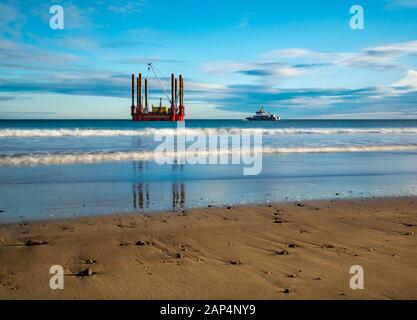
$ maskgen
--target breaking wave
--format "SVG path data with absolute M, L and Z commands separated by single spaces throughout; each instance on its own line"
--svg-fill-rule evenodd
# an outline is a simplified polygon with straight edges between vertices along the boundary
M 161 153 L 156 153 L 152 151 L 132 152 L 101 152 L 79 153 L 61 153 L 39 154 L 28 154 L 0 155 L 0 165 L 12 166 L 29 165 L 57 165 L 62 164 L 85 163 L 115 162 L 124 161 L 149 161 L 155 159 L 155 156 L 174 157 L 179 157 L 196 156 L 197 152 L 188 150 L 183 152 Z M 208 156 L 227 154 L 227 155 L 238 154 L 277 154 L 308 153 L 340 153 L 363 152 L 380 152 L 417 150 L 417 144 L 415 145 L 401 145 L 379 146 L 346 146 L 324 147 L 267 147 L 256 149 L 230 150 L 227 149 L 214 151 L 201 151 L 198 155 L 207 157 Z
M 181 134 L 192 135 L 203 132 L 208 133 L 218 134 L 225 130 L 230 134 L 242 132 L 242 133 L 261 132 L 265 135 L 281 135 L 304 134 L 320 134 L 324 135 L 345 134 L 417 134 L 417 128 L 366 128 L 362 129 L 356 128 L 275 128 L 239 128 L 238 127 L 221 129 L 213 128 L 187 128 L 183 129 L 169 128 L 146 128 L 133 130 L 97 129 L 0 129 L 0 138 L 19 137 L 23 138 L 28 137 L 100 137 L 127 136 L 152 136 L 158 134 L 167 136 Z

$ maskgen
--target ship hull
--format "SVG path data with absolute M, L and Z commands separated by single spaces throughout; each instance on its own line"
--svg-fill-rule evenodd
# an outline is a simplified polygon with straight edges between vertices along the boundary
M 184 121 L 185 116 L 181 115 L 161 114 L 156 113 L 150 113 L 146 114 L 135 114 L 132 116 L 132 120 L 135 121 L 173 121 L 171 122 Z
M 250 118 L 246 118 L 246 120 L 251 121 L 280 121 L 280 119 L 278 118 L 270 118 L 262 119 Z

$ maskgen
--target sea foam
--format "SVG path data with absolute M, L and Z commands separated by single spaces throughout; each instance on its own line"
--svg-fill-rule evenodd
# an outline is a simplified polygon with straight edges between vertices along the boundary
M 14 137 L 18 138 L 33 137 L 41 138 L 76 137 L 102 137 L 125 136 L 153 136 L 157 134 L 166 136 L 182 134 L 191 136 L 203 132 L 207 134 L 216 134 L 225 130 L 230 134 L 239 133 L 261 132 L 265 135 L 286 135 L 309 134 L 325 135 L 346 134 L 417 134 L 417 128 L 366 128 L 362 129 L 358 128 L 261 128 L 243 128 L 234 127 L 230 128 L 182 128 L 178 129 L 174 128 L 145 128 L 133 130 L 129 129 L 124 130 L 110 129 L 0 129 L 0 138 L 10 138 Z
M 149 161 L 153 160 L 156 154 L 152 151 L 143 151 L 141 152 L 99 152 L 77 153 L 59 153 L 37 154 L 26 154 L 0 155 L 0 165 L 14 166 L 27 165 L 54 165 L 80 163 L 93 163 L 108 162 L 131 161 Z M 267 154 L 280 154 L 335 153 L 370 152 L 383 152 L 398 151 L 417 150 L 417 143 L 410 145 L 383 145 L 379 146 L 375 145 L 365 146 L 333 146 L 311 147 L 267 147 L 251 149 L 239 149 L 237 150 L 229 149 L 209 151 L 200 151 L 199 155 L 207 156 L 215 154 L 220 155 L 226 154 L 230 155 L 235 154 L 254 154 L 258 153 Z M 163 153 L 164 156 L 169 156 L 186 157 L 189 155 L 197 155 L 196 151 L 187 150 L 182 152 Z

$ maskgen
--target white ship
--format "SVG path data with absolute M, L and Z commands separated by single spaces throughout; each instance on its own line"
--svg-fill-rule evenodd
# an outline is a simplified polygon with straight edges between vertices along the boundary
M 271 114 L 271 113 L 264 110 L 264 108 L 262 108 L 258 111 L 256 111 L 256 114 L 252 116 L 246 118 L 247 120 L 252 121 L 279 121 L 280 119 L 281 118 L 277 115 Z

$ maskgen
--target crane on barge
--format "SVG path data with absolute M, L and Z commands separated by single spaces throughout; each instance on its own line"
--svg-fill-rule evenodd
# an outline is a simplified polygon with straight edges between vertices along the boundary
M 168 92 L 165 88 L 157 72 L 157 68 L 152 63 L 148 63 L 148 71 L 152 71 L 160 86 L 164 94 L 167 98 L 171 108 L 163 107 L 162 104 L 162 98 L 160 98 L 159 107 L 152 106 L 150 111 L 148 107 L 148 79 L 145 77 L 145 92 L 144 105 L 143 107 L 142 94 L 142 74 L 140 73 L 136 80 L 137 93 L 136 106 L 135 103 L 135 75 L 132 73 L 132 97 L 131 116 L 133 121 L 184 121 L 185 117 L 184 96 L 184 78 L 180 74 L 178 80 L 173 73 L 171 76 L 171 98 Z

